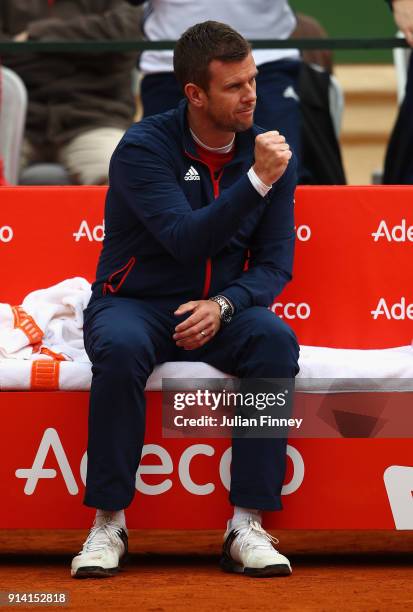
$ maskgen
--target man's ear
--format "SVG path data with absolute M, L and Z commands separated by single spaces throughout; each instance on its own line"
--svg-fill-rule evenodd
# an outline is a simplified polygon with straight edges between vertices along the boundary
M 187 98 L 189 103 L 191 103 L 194 107 L 199 108 L 203 107 L 206 99 L 206 95 L 203 89 L 197 85 L 193 83 L 187 83 L 184 88 L 184 92 Z

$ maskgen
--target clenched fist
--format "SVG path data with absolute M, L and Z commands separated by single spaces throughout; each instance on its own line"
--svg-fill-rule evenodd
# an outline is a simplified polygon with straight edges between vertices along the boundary
M 292 156 L 292 153 L 284 137 L 277 131 L 270 131 L 257 135 L 255 141 L 255 161 L 253 169 L 257 176 L 268 186 L 276 182 L 283 174 L 287 167 L 288 163 Z

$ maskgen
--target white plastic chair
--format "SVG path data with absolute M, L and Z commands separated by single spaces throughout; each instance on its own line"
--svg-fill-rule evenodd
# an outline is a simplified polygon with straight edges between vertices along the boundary
M 334 75 L 330 74 L 329 83 L 329 109 L 336 137 L 339 139 L 341 130 L 343 113 L 344 111 L 344 97 L 343 90 L 339 82 Z M 325 73 L 325 69 L 317 64 L 311 63 L 311 67 L 321 73 Z
M 14 71 L 2 66 L 0 68 L 1 88 L 0 111 L 0 153 L 4 163 L 4 174 L 7 181 L 11 184 L 17 184 L 18 180 L 20 161 L 20 154 L 26 118 L 27 106 L 27 93 L 25 85 L 19 76 Z
M 402 102 L 405 94 L 406 81 L 411 51 L 410 48 L 393 48 L 393 59 L 395 67 L 396 72 L 397 86 L 397 95 L 399 107 Z M 398 39 L 399 38 L 404 38 L 404 34 L 402 32 L 398 31 L 396 35 Z
M 329 102 L 330 112 L 335 132 L 337 139 L 339 139 L 341 131 L 343 114 L 344 110 L 344 103 L 345 105 L 343 90 L 341 85 L 337 79 L 334 75 L 330 75 L 329 96 Z

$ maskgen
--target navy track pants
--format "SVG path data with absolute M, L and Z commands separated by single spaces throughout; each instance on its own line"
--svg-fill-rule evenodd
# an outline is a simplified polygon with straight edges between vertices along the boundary
M 265 307 L 251 307 L 235 315 L 229 325 L 220 329 L 216 336 L 199 349 L 187 351 L 176 346 L 172 338 L 175 326 L 183 319 L 175 317 L 171 309 L 156 307 L 152 303 L 131 298 L 110 296 L 94 300 L 86 309 L 84 326 L 85 346 L 92 363 L 93 376 L 90 399 L 88 443 L 88 466 L 84 505 L 107 510 L 117 510 L 127 508 L 134 498 L 136 472 L 139 465 L 145 433 L 145 402 L 144 391 L 147 379 L 157 364 L 167 361 L 203 361 L 223 371 L 241 378 L 292 378 L 296 375 L 299 349 L 293 331 L 280 319 Z M 259 439 L 233 438 L 232 453 L 230 502 L 234 505 L 265 510 L 280 510 L 281 506 L 280 494 L 285 474 L 286 454 L 286 438 Z

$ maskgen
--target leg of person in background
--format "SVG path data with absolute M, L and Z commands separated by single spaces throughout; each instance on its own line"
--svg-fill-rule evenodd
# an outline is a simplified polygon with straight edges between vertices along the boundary
M 66 168 L 74 183 L 86 185 L 104 185 L 108 183 L 108 172 L 110 159 L 113 152 L 125 132 L 121 128 L 105 127 L 86 131 L 75 137 L 67 144 L 61 147 L 58 156 L 58 161 Z
M 411 51 L 404 98 L 399 109 L 398 115 L 389 140 L 385 156 L 385 161 L 383 179 L 383 184 L 413 184 L 413 53 Z
M 36 147 L 25 137 L 21 145 L 20 158 L 20 173 L 31 164 L 43 161 L 46 161 L 43 159 L 45 152 L 42 147 Z
M 183 98 L 183 94 L 176 80 L 174 73 L 165 72 L 163 73 L 152 74 L 144 76 L 141 82 L 141 100 L 143 108 L 143 115 L 144 117 L 164 112 L 174 108 L 178 105 L 179 101 Z
M 301 142 L 300 134 L 301 126 L 301 120 L 298 90 L 298 80 L 301 60 L 279 60 L 258 66 L 257 87 L 257 103 L 254 118 L 255 123 L 268 130 L 277 130 L 283 135 L 293 151 L 297 156 L 299 163 L 298 175 L 300 178 L 301 170 L 300 166 Z

